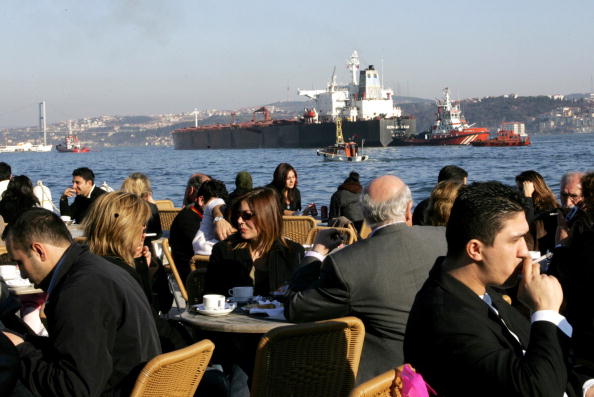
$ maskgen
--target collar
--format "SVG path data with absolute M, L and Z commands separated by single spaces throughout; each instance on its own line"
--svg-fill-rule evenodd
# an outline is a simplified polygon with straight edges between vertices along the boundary
M 91 198 L 93 192 L 96 186 L 95 185 L 94 183 L 91 189 L 88 194 L 89 195 L 85 195 L 84 197 L 89 198 Z
M 406 224 L 406 222 L 404 221 L 397 221 L 385 224 L 378 226 L 372 229 L 372 231 L 369 236 L 369 237 L 373 237 L 376 233 L 378 231 L 392 225 L 399 224 Z

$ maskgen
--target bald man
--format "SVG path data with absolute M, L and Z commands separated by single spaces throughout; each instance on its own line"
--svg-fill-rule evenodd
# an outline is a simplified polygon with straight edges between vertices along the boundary
M 361 201 L 365 220 L 373 228 L 370 237 L 329 255 L 329 251 L 337 245 L 331 234 L 320 234 L 312 251 L 307 252 L 304 261 L 290 283 L 289 301 L 285 306 L 285 315 L 289 321 L 298 322 L 314 321 L 352 315 L 361 319 L 365 323 L 366 335 L 357 380 L 358 384 L 403 363 L 403 341 L 408 315 L 416 294 L 428 276 L 429 271 L 437 257 L 446 254 L 445 229 L 441 227 L 412 226 L 412 199 L 410 190 L 404 182 L 395 176 L 385 175 L 374 180 L 364 189 Z

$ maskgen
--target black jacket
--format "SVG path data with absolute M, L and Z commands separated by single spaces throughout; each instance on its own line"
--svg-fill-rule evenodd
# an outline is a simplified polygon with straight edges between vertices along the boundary
M 192 242 L 200 227 L 202 216 L 202 211 L 198 208 L 196 204 L 190 204 L 185 207 L 177 214 L 172 223 L 170 230 L 169 242 L 172 250 L 172 256 L 180 275 L 181 279 L 185 281 L 190 272 L 190 261 L 194 253 Z
M 51 279 L 57 270 L 55 288 L 50 293 L 45 309 L 49 339 L 44 343 L 45 338 L 33 338 L 17 346 L 21 360 L 21 377 L 25 386 L 39 395 L 64 396 L 128 396 L 138 373 L 145 363 L 161 352 L 157 332 L 148 302 L 138 283 L 125 271 L 73 243 L 64 254 L 60 268 L 56 266 L 39 286 L 47 291 Z
M 68 204 L 68 197 L 62 195 L 60 199 L 60 214 L 63 216 L 70 216 L 76 223 L 80 224 L 83 220 L 87 213 L 92 203 L 101 195 L 106 193 L 104 190 L 99 188 L 100 187 L 95 186 L 89 198 L 79 195 L 78 194 L 71 205 Z
M 559 328 L 550 322 L 538 321 L 532 324 L 513 307 L 505 302 L 497 292 L 488 287 L 487 291 L 507 328 L 492 309 L 476 294 L 462 283 L 451 276 L 442 268 L 442 257 L 436 263 L 423 287 L 418 293 L 410 313 L 404 344 L 405 360 L 413 366 L 436 391 L 439 396 L 474 396 L 561 397 L 565 391 L 572 397 L 577 389 L 568 386 L 569 379 L 575 380 L 577 387 L 582 387 L 569 369 L 567 362 L 569 339 Z M 514 338 L 508 329 L 517 335 L 519 341 Z
M 228 289 L 238 286 L 253 286 L 254 282 L 250 277 L 253 265 L 252 259 L 248 249 L 232 249 L 237 237 L 235 235 L 214 245 L 207 270 L 205 292 L 214 293 L 228 295 Z M 287 246 L 283 245 L 280 241 L 276 241 L 266 258 L 266 266 L 268 270 L 268 282 L 261 280 L 256 280 L 255 295 L 268 296 L 271 292 L 288 283 L 303 257 L 304 250 L 301 245 L 285 239 Z
M 337 191 L 331 196 L 329 212 L 329 218 L 332 219 L 340 216 L 344 216 L 352 222 L 357 224 L 361 224 L 363 220 L 363 211 L 359 199 L 362 188 L 360 184 L 353 182 L 348 183 L 344 183 L 340 185 Z

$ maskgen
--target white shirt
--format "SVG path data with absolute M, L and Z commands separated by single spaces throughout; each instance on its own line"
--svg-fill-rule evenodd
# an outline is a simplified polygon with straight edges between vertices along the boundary
M 213 212 L 214 208 L 220 205 L 224 205 L 226 203 L 220 198 L 213 198 L 205 205 L 203 213 L 203 218 L 201 222 L 200 227 L 193 240 L 192 244 L 195 254 L 204 255 L 210 255 L 213 247 L 218 241 L 215 235 L 213 221 Z
M 1 181 L 0 182 L 0 200 L 2 195 L 7 188 L 8 185 L 10 181 L 9 179 Z

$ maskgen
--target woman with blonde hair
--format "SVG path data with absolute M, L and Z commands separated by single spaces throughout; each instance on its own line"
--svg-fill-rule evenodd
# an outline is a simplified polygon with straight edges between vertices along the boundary
M 187 342 L 184 336 L 171 326 L 168 321 L 159 317 L 158 311 L 168 311 L 171 306 L 172 297 L 168 291 L 166 277 L 162 266 L 158 261 L 152 260 L 150 250 L 144 244 L 145 226 L 151 215 L 148 203 L 137 195 L 120 191 L 105 194 L 99 197 L 92 205 L 83 222 L 85 233 L 90 251 L 100 256 L 129 273 L 141 286 L 153 310 L 153 314 L 159 334 L 163 351 L 169 351 L 186 346 Z M 165 292 L 162 287 L 164 282 Z
M 450 215 L 451 209 L 456 198 L 459 190 L 464 185 L 460 181 L 446 180 L 438 183 L 432 192 L 429 201 L 428 206 L 425 212 L 424 225 L 439 226 L 446 226 Z
M 228 289 L 239 286 L 254 286 L 254 294 L 268 296 L 272 292 L 287 284 L 295 270 L 299 265 L 304 253 L 303 247 L 299 244 L 282 237 L 282 218 L 277 194 L 272 188 L 258 188 L 238 198 L 231 212 L 231 222 L 238 232 L 227 239 L 216 244 L 213 248 L 206 276 L 206 291 L 228 295 Z
M 136 172 L 129 175 L 122 184 L 120 191 L 134 194 L 143 199 L 148 203 L 152 215 L 146 225 L 146 233 L 151 235 L 145 239 L 145 245 L 150 246 L 151 241 L 160 238 L 162 235 L 162 229 L 158 209 L 152 197 L 152 187 L 149 179 L 146 175 Z

